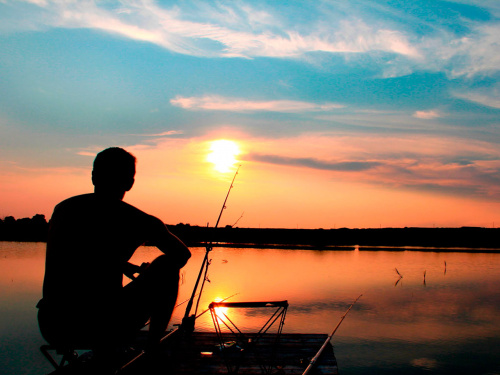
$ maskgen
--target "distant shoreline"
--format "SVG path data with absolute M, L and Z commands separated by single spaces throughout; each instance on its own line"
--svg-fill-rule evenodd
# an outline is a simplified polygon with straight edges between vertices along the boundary
M 399 247 L 381 246 L 361 246 L 357 245 L 347 246 L 318 246 L 303 244 L 265 244 L 243 243 L 220 243 L 216 242 L 209 245 L 213 248 L 257 249 L 294 250 L 329 251 L 351 251 L 370 252 L 374 251 L 397 252 L 411 251 L 420 252 L 451 253 L 489 253 L 493 254 L 500 253 L 500 248 L 493 248 L 445 247 L 426 247 L 404 246 Z M 209 244 L 204 242 L 198 243 L 188 243 L 189 248 L 198 247 L 204 248 Z M 36 241 L 30 240 L 22 241 L 4 240 L 0 239 L 0 242 L 33 242 L 46 243 L 46 241 Z M 153 246 L 151 245 L 145 244 L 145 246 Z
M 214 247 L 265 248 L 287 249 L 336 250 L 344 250 L 375 251 L 379 250 L 390 251 L 426 251 L 443 252 L 447 251 L 476 252 L 500 252 L 500 228 L 479 228 L 473 227 L 451 228 L 401 228 L 355 229 L 344 228 L 336 229 L 266 229 L 244 228 L 211 228 L 183 225 L 169 226 L 171 231 L 184 241 L 189 246 L 204 246 L 207 242 L 212 241 Z
M 360 251 L 417 251 L 440 252 L 475 252 L 500 253 L 500 228 L 467 227 L 453 228 L 426 228 L 416 227 L 394 228 L 376 228 L 352 229 L 348 228 L 330 229 L 290 229 L 268 228 L 235 228 L 228 226 L 221 228 L 200 227 L 182 223 L 175 225 L 166 225 L 170 230 L 190 247 L 204 247 L 209 242 L 214 247 L 259 248 L 317 250 L 328 251 L 347 251 L 356 249 Z M 32 218 L 15 219 L 11 216 L 0 222 L 0 241 L 35 242 L 45 242 L 47 238 L 48 223 L 43 215 L 36 215 Z
M 440 247 L 426 247 L 404 246 L 400 247 L 378 246 L 361 246 L 357 245 L 347 246 L 318 246 L 303 244 L 265 244 L 243 243 L 212 243 L 210 247 L 217 248 L 234 248 L 241 249 L 245 248 L 258 249 L 298 250 L 331 251 L 388 251 L 395 252 L 410 251 L 433 252 L 445 253 L 450 252 L 475 253 L 500 253 L 500 248 L 476 248 L 452 247 L 448 248 Z M 192 243 L 188 245 L 191 247 L 206 247 L 208 244 L 204 242 L 202 243 Z

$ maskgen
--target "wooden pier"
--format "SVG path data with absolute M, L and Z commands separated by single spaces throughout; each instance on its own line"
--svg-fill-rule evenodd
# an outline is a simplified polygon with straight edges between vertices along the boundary
M 143 354 L 119 371 L 103 371 L 95 366 L 94 360 L 86 360 L 84 355 L 70 365 L 65 366 L 52 374 L 107 374 L 111 373 L 127 375 L 168 374 L 190 375 L 203 374 L 288 374 L 301 375 L 329 335 L 326 334 L 281 334 L 277 346 L 275 342 L 276 336 L 269 333 L 260 339 L 257 344 L 243 349 L 235 343 L 229 342 L 227 347 L 222 350 L 218 335 L 213 332 L 195 332 L 190 335 L 182 337 L 178 337 L 163 343 L 159 351 L 153 355 Z M 329 344 L 317 363 L 312 374 L 325 374 L 334 375 L 338 374 L 338 369 L 332 346 Z M 141 352 L 136 350 L 136 354 L 130 353 L 129 358 L 123 358 L 122 364 L 125 364 Z
M 278 344 L 274 346 L 275 340 L 274 334 L 265 335 L 252 349 L 242 349 L 238 347 L 229 347 L 221 350 L 217 334 L 209 332 L 195 332 L 190 336 L 181 340 L 173 340 L 171 344 L 166 344 L 163 349 L 164 357 L 160 354 L 157 358 L 149 359 L 146 354 L 123 370 L 122 374 L 157 374 L 161 373 L 178 374 L 223 374 L 227 373 L 248 374 L 302 374 L 309 363 L 328 336 L 324 334 L 282 334 Z M 314 374 L 338 374 L 338 367 L 331 344 L 321 358 L 317 365 Z

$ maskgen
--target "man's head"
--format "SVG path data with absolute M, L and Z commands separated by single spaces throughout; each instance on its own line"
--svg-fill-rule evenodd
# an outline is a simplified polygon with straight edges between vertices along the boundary
M 121 194 L 122 199 L 125 192 L 130 190 L 134 183 L 136 158 L 131 154 L 121 148 L 116 147 L 112 147 L 99 152 L 94 161 L 92 175 L 92 181 L 95 187 L 95 191 L 116 194 Z

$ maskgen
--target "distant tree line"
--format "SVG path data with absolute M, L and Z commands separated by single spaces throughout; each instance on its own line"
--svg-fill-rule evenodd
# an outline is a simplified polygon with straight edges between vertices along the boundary
M 215 229 L 184 224 L 179 224 L 168 228 L 189 246 L 199 246 L 212 241 L 217 246 L 254 247 L 266 247 L 333 250 L 351 249 L 356 245 L 363 246 L 365 250 L 379 250 L 379 247 L 391 247 L 395 250 L 404 250 L 409 247 L 434 248 L 469 248 L 500 249 L 500 228 L 469 227 L 451 228 L 421 228 L 417 227 L 364 229 L 351 228 L 327 229 L 310 229 L 234 228 L 230 226 Z
M 365 250 L 375 250 L 385 246 L 403 250 L 410 246 L 429 248 L 471 248 L 500 249 L 500 228 L 465 227 L 457 228 L 421 228 L 409 227 L 401 228 L 357 229 L 342 228 L 336 229 L 307 229 L 237 228 L 230 226 L 219 228 L 203 227 L 180 223 L 176 225 L 168 225 L 169 229 L 189 246 L 203 246 L 210 242 L 215 246 L 252 247 L 267 247 L 334 250 L 345 249 L 351 249 L 356 245 L 363 246 Z M 0 241 L 47 241 L 48 224 L 44 215 L 38 214 L 30 218 L 15 219 L 12 215 L 0 220 Z
M 16 219 L 12 216 L 8 216 L 3 219 L 0 219 L 0 240 L 5 241 L 38 241 L 43 242 L 47 240 L 48 225 L 45 215 L 37 214 L 30 218 L 24 218 Z

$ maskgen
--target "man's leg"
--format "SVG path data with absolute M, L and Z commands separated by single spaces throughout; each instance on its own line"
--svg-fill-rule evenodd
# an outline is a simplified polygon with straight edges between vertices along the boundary
M 148 318 L 150 318 L 149 341 L 151 346 L 158 345 L 164 334 L 169 322 L 177 300 L 179 279 L 179 269 L 171 265 L 166 255 L 161 255 L 152 262 L 147 269 L 142 272 L 136 279 L 127 285 L 124 289 L 125 304 L 130 307 L 134 312 L 136 323 L 139 330 Z

